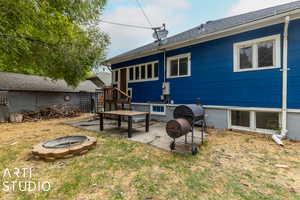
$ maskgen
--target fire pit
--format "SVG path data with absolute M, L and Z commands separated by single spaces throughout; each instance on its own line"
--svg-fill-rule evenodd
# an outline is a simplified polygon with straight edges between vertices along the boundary
M 96 138 L 91 137 L 87 136 L 64 136 L 66 137 L 62 137 L 54 139 L 35 145 L 32 152 L 33 154 L 34 155 L 42 159 L 44 159 L 48 161 L 52 161 L 56 159 L 63 158 L 68 158 L 72 157 L 76 155 L 81 155 L 88 152 L 88 151 L 96 145 Z

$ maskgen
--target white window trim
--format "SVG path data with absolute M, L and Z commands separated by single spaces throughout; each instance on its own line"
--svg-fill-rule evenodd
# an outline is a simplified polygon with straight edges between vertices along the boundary
M 274 113 L 274 111 L 270 111 L 252 110 L 244 110 L 232 109 L 228 109 L 227 111 L 227 115 L 228 127 L 229 129 L 245 131 L 256 132 L 256 133 L 273 134 L 278 133 L 278 130 L 273 130 L 256 128 L 256 112 L 272 112 Z M 250 112 L 250 127 L 248 127 L 236 126 L 232 125 L 231 120 L 231 111 L 246 111 Z M 279 112 L 275 112 L 275 113 L 279 113 L 279 127 L 281 127 L 281 113 Z
M 143 63 L 136 65 L 128 67 L 127 73 L 127 77 L 128 83 L 136 83 L 140 82 L 155 81 L 159 80 L 159 75 L 158 73 L 158 77 L 154 77 L 154 70 L 155 72 L 154 67 L 155 63 L 160 63 L 157 61 L 152 61 L 154 62 Z M 148 76 L 147 65 L 148 65 L 151 64 L 152 66 L 152 78 L 147 78 Z M 133 70 L 134 74 L 133 80 L 129 80 L 129 69 L 131 68 L 135 69 Z M 141 79 L 141 66 L 145 66 L 145 79 Z M 135 80 L 136 79 L 136 67 L 140 68 L 139 69 L 139 78 L 140 78 L 139 80 Z
M 278 35 L 274 35 L 260 38 L 252 40 L 236 43 L 234 45 L 234 50 L 233 55 L 234 53 L 234 72 L 254 71 L 259 70 L 273 69 L 280 68 L 281 66 L 281 34 L 276 34 Z M 275 64 L 274 66 L 264 67 L 258 67 L 258 59 L 257 48 L 257 44 L 262 42 L 271 41 L 269 40 L 273 40 L 275 41 L 274 46 L 275 44 L 274 53 L 273 51 L 274 56 L 273 57 Z M 252 46 L 253 55 L 253 59 L 252 61 L 253 67 L 249 69 L 240 69 L 239 63 L 240 61 L 239 56 L 240 56 L 239 52 L 240 48 L 247 47 L 249 47 Z
M 150 104 L 150 113 L 154 115 L 166 115 L 166 105 L 164 104 Z M 164 107 L 164 112 L 157 112 L 153 111 L 153 106 L 159 106 Z
M 116 70 L 112 70 L 112 83 L 115 84 L 119 84 L 120 80 L 120 69 L 114 69 Z M 115 72 L 118 72 L 118 81 L 115 81 Z
M 191 76 L 191 53 L 185 53 L 187 54 L 182 54 L 170 57 L 167 58 L 167 78 L 170 79 L 174 78 L 189 77 Z M 184 58 L 187 57 L 188 57 L 188 74 L 186 75 L 179 75 L 179 71 L 178 70 L 178 75 L 176 76 L 172 76 L 170 75 L 171 69 L 171 63 L 170 65 L 171 60 Z M 179 68 L 179 65 L 178 66 Z

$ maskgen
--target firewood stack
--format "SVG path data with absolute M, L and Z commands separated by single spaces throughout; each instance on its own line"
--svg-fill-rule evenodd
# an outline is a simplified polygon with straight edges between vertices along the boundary
M 38 111 L 33 111 L 21 113 L 23 114 L 23 122 L 34 121 L 42 120 L 46 119 L 61 118 L 71 117 L 75 117 L 80 115 L 80 111 L 79 108 L 64 105 L 60 105 L 58 106 L 44 107 L 39 109 Z

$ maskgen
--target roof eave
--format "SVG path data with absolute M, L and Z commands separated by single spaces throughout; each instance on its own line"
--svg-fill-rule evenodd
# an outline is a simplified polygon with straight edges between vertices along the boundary
M 200 36 L 195 38 L 174 43 L 167 45 L 158 46 L 158 48 L 147 51 L 142 51 L 135 54 L 123 57 L 117 58 L 113 58 L 105 60 L 104 62 L 106 65 L 110 65 L 123 62 L 130 60 L 139 58 L 151 55 L 162 52 L 166 50 L 170 50 L 179 48 L 194 44 L 200 43 L 228 36 L 233 35 L 255 29 L 276 24 L 284 23 L 284 17 L 289 15 L 293 21 L 294 20 L 300 18 L 300 8 L 295 10 L 291 11 L 280 14 L 267 17 L 247 23 L 229 28 Z

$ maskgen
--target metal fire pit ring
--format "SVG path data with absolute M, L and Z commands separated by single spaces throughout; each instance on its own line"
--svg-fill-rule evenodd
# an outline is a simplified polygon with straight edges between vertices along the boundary
M 69 158 L 77 155 L 81 155 L 86 153 L 95 146 L 97 141 L 96 138 L 88 136 L 81 136 L 76 135 L 72 136 L 67 136 L 49 140 L 45 142 L 40 143 L 34 146 L 32 151 L 33 155 L 39 158 L 49 161 L 53 161 L 57 159 L 64 158 Z

